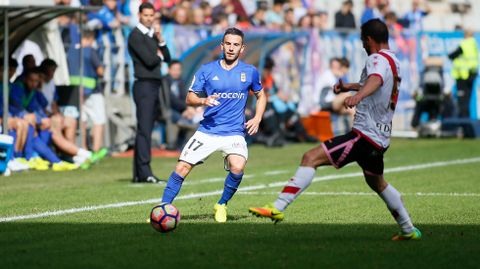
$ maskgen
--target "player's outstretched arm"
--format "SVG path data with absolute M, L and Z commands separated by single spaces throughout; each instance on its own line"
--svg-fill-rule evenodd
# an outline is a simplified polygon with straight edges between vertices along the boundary
M 382 84 L 382 79 L 378 76 L 369 76 L 365 83 L 358 91 L 355 95 L 347 97 L 344 101 L 344 106 L 347 108 L 351 108 L 357 105 L 364 98 L 371 95 L 372 94 L 380 88 Z
M 246 125 L 247 131 L 249 135 L 253 135 L 257 133 L 259 128 L 260 123 L 262 119 L 266 106 L 267 102 L 267 98 L 265 94 L 263 88 L 262 90 L 255 92 L 256 98 L 257 98 L 255 116 L 246 123 Z
M 198 96 L 195 92 L 190 91 L 187 95 L 186 100 L 186 104 L 190 106 L 210 106 L 210 107 L 219 105 L 220 103 L 216 100 L 220 97 L 216 95 L 211 95 L 205 98 L 202 98 Z

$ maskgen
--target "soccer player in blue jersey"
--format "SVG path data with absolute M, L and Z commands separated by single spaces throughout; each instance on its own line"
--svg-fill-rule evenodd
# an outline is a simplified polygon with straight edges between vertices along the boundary
M 194 166 L 201 163 L 215 151 L 223 152 L 225 159 L 225 169 L 229 172 L 225 180 L 224 191 L 218 203 L 214 207 L 216 222 L 227 222 L 227 210 L 226 205 L 236 191 L 241 182 L 248 157 L 248 150 L 244 136 L 256 134 L 266 106 L 266 97 L 264 93 L 259 74 L 256 68 L 239 60 L 239 56 L 245 49 L 243 32 L 235 28 L 230 28 L 225 31 L 221 45 L 224 58 L 202 65 L 194 76 L 186 101 L 187 105 L 194 106 L 206 106 L 204 117 L 196 133 L 192 136 L 183 149 L 175 169 L 170 176 L 163 194 L 162 202 L 171 203 L 179 192 L 183 182 Z M 255 116 L 245 123 L 245 111 L 248 93 L 251 89 L 257 98 Z

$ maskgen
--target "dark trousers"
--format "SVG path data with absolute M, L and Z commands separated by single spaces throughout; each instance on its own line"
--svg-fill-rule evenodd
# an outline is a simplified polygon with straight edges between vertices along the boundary
M 136 107 L 137 129 L 134 150 L 133 177 L 134 181 L 141 180 L 153 175 L 150 165 L 151 159 L 151 136 L 154 123 L 157 118 L 159 111 L 159 90 L 161 86 L 161 80 L 136 80 L 133 86 L 133 96 Z
M 476 74 L 472 74 L 465 80 L 461 79 L 457 79 L 456 81 L 457 89 L 457 99 L 458 117 L 462 118 L 465 117 L 470 117 L 470 101 L 472 93 L 474 81 L 476 76 Z

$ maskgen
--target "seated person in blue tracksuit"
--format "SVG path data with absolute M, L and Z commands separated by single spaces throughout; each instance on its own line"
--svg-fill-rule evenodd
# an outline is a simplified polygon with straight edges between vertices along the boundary
M 38 69 L 34 68 L 25 72 L 23 79 L 18 81 L 11 86 L 11 96 L 10 101 L 12 105 L 11 115 L 27 119 L 30 123 L 29 132 L 33 138 L 33 149 L 42 157 L 52 164 L 52 170 L 57 171 L 63 171 L 76 169 L 78 166 L 67 162 L 61 161 L 58 157 L 48 146 L 46 142 L 50 141 L 51 134 L 48 130 L 50 127 L 50 122 L 45 112 L 42 107 L 48 103 L 43 95 L 38 91 L 40 80 L 40 73 Z M 42 168 L 38 170 L 45 170 L 46 162 L 36 159 L 32 160 L 36 163 L 34 165 Z M 25 152 L 25 157 L 28 161 L 34 156 L 29 152 Z M 39 135 L 35 135 L 35 130 L 34 126 L 41 126 Z

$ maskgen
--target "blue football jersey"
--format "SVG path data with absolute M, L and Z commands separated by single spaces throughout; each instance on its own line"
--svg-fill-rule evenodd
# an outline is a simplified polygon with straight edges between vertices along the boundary
M 232 70 L 225 70 L 220 63 L 220 59 L 212 62 L 202 65 L 200 69 L 196 72 L 189 90 L 199 94 L 203 94 L 207 96 L 214 95 L 219 95 L 218 101 L 220 105 L 206 108 L 204 112 L 204 118 L 200 123 L 199 131 L 206 133 L 225 136 L 230 135 L 245 135 L 245 111 L 249 90 L 256 92 L 262 90 L 261 80 L 257 69 L 253 66 L 240 61 Z

